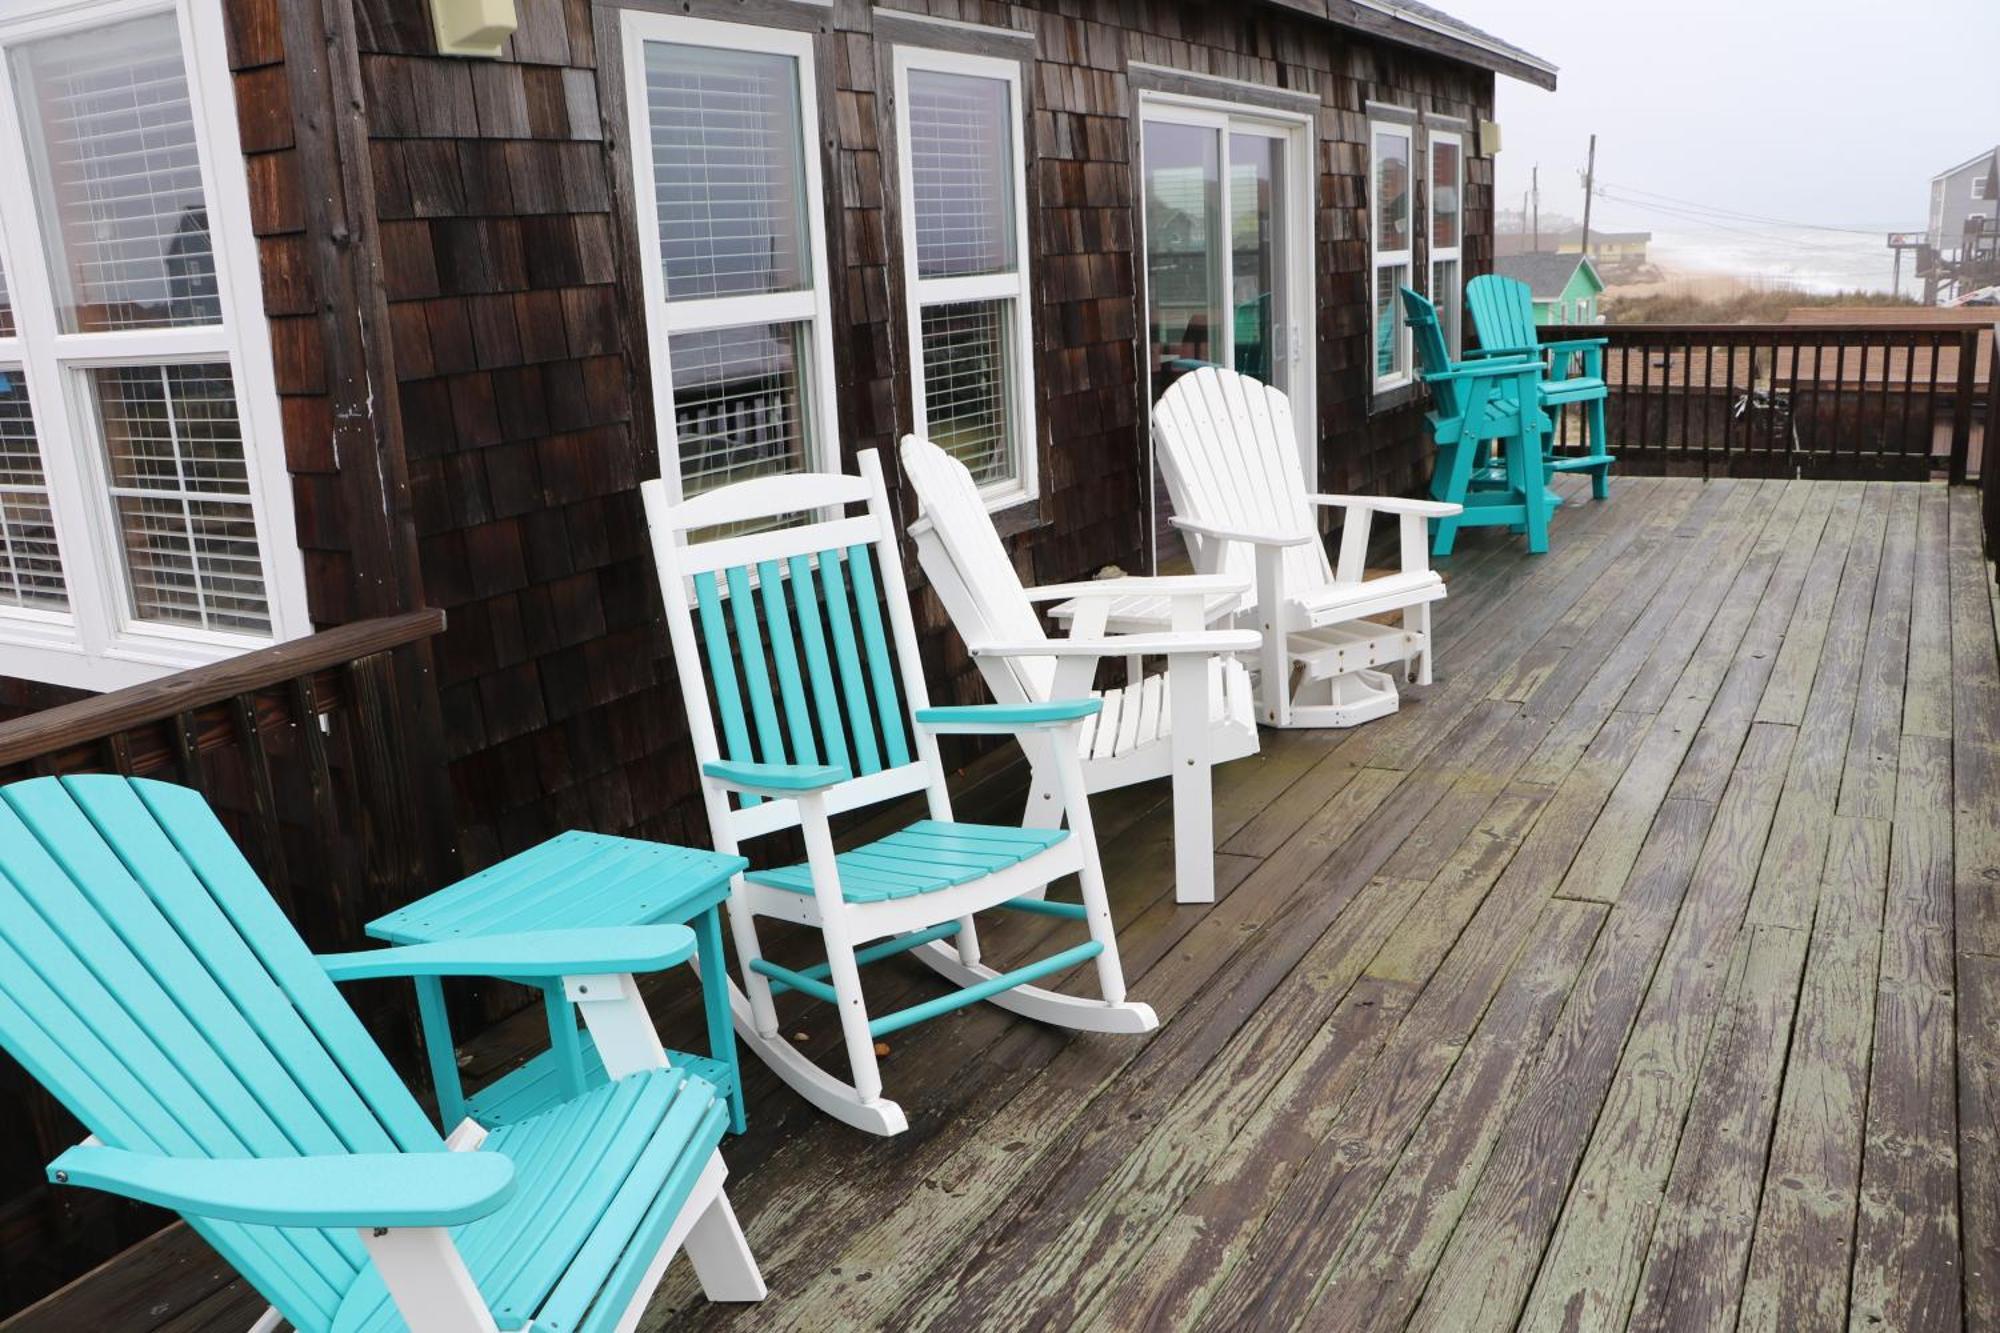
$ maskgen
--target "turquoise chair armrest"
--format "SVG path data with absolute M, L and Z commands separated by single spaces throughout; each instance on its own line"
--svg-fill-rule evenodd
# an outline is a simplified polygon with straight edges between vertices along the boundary
M 849 780 L 852 774 L 846 767 L 834 765 L 787 765 L 737 761 L 712 761 L 701 766 L 703 775 L 733 789 L 766 796 L 787 797 L 824 789 Z
M 1608 345 L 1609 339 L 1604 337 L 1578 339 L 1554 340 L 1540 344 L 1546 350 L 1559 353 L 1578 352 L 1604 348 Z
M 1463 354 L 1468 360 L 1486 360 L 1490 359 L 1539 356 L 1547 348 L 1541 344 L 1526 346 L 1482 348 L 1467 349 Z
M 48 1165 L 52 1183 L 91 1187 L 206 1219 L 289 1227 L 454 1227 L 495 1211 L 513 1191 L 515 1172 L 512 1160 L 498 1153 L 447 1151 L 237 1159 L 180 1158 L 91 1144 L 71 1148 Z
M 1052 728 L 1072 724 L 1099 712 L 1103 705 L 1095 697 L 1022 704 L 997 704 L 942 706 L 919 709 L 914 714 L 917 724 L 936 731 L 1001 732 Z
M 1524 359 L 1496 359 L 1484 362 L 1455 364 L 1450 370 L 1435 372 L 1420 372 L 1420 377 L 1425 383 L 1464 379 L 1533 376 L 1539 378 L 1543 368 L 1539 361 Z
M 318 960 L 331 979 L 342 982 L 391 977 L 442 976 L 476 976 L 539 979 L 591 974 L 652 972 L 675 966 L 693 956 L 694 934 L 684 925 L 663 925 L 566 929 L 466 937 L 426 943 L 319 956 Z

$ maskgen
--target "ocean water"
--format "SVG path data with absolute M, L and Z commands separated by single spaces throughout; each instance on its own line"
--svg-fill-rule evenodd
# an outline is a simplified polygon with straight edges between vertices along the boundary
M 1649 253 L 1654 262 L 1675 272 L 1725 274 L 1768 288 L 1814 293 L 1860 290 L 1888 292 L 1891 288 L 1894 255 L 1885 244 L 1889 226 L 1867 235 L 1802 228 L 1731 231 L 1653 228 Z M 1914 277 L 1915 253 L 1905 252 L 1902 269 L 1903 292 L 1920 296 L 1921 291 Z

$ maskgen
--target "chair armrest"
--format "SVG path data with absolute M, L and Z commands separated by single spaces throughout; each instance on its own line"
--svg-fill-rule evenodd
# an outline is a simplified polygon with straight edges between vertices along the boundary
M 1545 350 L 1560 353 L 1580 352 L 1608 347 L 1608 337 L 1559 340 L 1550 341 L 1539 345 Z
M 982 644 L 971 647 L 974 657 L 1054 657 L 1156 655 L 1184 653 L 1210 654 L 1254 651 L 1263 640 L 1252 630 L 1202 630 L 1182 632 L 1164 632 L 1108 636 L 1093 639 L 1055 638 L 1031 642 Z
M 835 765 L 786 765 L 738 761 L 712 761 L 701 766 L 703 775 L 730 789 L 755 795 L 781 799 L 827 788 L 849 780 L 852 775 L 847 768 Z
M 1482 348 L 1468 349 L 1462 353 L 1466 360 L 1503 358 L 1537 357 L 1545 350 L 1547 345 L 1537 343 L 1529 346 Z
M 1463 512 L 1463 506 L 1455 503 L 1397 497 L 1361 496 L 1326 494 L 1312 494 L 1307 497 L 1310 502 L 1321 506 L 1352 508 L 1365 508 L 1379 512 L 1440 518 L 1454 516 Z
M 1177 528 L 1203 536 L 1223 540 L 1239 541 L 1259 546 L 1284 547 L 1303 545 L 1319 539 L 1315 533 L 1280 535 L 1253 532 L 1210 524 L 1176 515 L 1169 518 L 1170 523 Z
M 983 734 L 1053 729 L 1074 724 L 1100 711 L 1102 702 L 1094 697 L 1018 704 L 946 705 L 915 710 L 914 717 L 918 725 L 943 733 Z
M 181 1158 L 91 1144 L 70 1148 L 48 1166 L 49 1179 L 56 1184 L 86 1186 L 204 1218 L 251 1224 L 299 1227 L 426 1227 L 459 1225 L 493 1213 L 513 1191 L 515 1164 L 501 1153 L 447 1151 L 232 1159 Z
M 1026 590 L 1028 599 L 1032 602 L 1156 595 L 1172 597 L 1206 597 L 1244 593 L 1250 590 L 1250 581 L 1225 575 L 1181 575 L 1149 577 L 1124 577 L 1045 586 Z
M 1419 377 L 1427 383 L 1446 380 L 1532 376 L 1538 378 L 1544 369 L 1539 359 L 1519 358 L 1497 358 L 1489 361 L 1473 363 L 1460 363 L 1445 371 L 1419 373 Z
M 686 926 L 670 925 L 564 929 L 465 937 L 426 943 L 318 956 L 322 968 L 337 982 L 408 976 L 479 976 L 530 979 L 592 974 L 649 972 L 667 969 L 689 959 L 694 949 L 694 936 Z

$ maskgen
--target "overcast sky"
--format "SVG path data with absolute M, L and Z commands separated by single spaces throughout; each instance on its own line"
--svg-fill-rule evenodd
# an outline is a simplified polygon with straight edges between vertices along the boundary
M 1677 0 L 1434 0 L 1440 7 L 1559 66 L 1558 91 L 1551 93 L 1504 76 L 1498 78 L 1497 118 L 1504 132 L 1497 177 L 1500 207 L 1517 209 L 1535 163 L 1540 163 L 1543 213 L 1581 214 L 1580 176 L 1590 132 L 1598 133 L 1598 177 L 1607 187 L 1793 221 L 1916 229 L 1924 224 L 1929 177 L 2000 141 L 2000 0 Z M 1604 227 L 1689 226 L 1685 216 L 1601 200 L 1593 222 Z

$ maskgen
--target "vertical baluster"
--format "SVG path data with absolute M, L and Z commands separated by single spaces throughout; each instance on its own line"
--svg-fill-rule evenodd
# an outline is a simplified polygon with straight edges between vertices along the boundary
M 174 715 L 169 721 L 171 739 L 182 783 L 203 794 L 207 794 L 206 776 L 198 742 L 198 720 L 191 710 Z
M 1958 361 L 1954 392 L 1950 478 L 1955 483 L 1964 483 L 1968 474 L 1979 341 L 1978 330 L 1967 330 L 1958 334 Z M 1982 480 L 1994 470 L 1996 450 L 2000 450 L 2000 442 L 1990 430 L 1985 434 L 1982 449 Z M 1989 380 L 1987 396 L 1990 405 L 2000 401 L 2000 380 Z M 1995 356 L 2000 359 L 2000 338 L 1996 338 Z
M 311 876 L 313 892 L 327 905 L 328 915 L 350 939 L 363 932 L 358 900 L 351 878 L 351 860 L 341 852 L 344 842 L 334 794 L 325 733 L 322 729 L 319 689 L 310 675 L 287 683 L 287 695 L 304 767 L 311 810 L 313 839 L 320 854 L 307 858 L 307 873 Z
M 1795 476 L 1799 463 L 1797 458 L 1799 391 L 1799 371 L 1803 348 L 1797 334 L 1792 334 L 1788 342 L 1788 375 L 1785 395 L 1786 413 L 1786 426 L 1783 444 L 1785 456 L 1783 474 L 1787 477 Z
M 105 739 L 111 766 L 114 772 L 124 776 L 132 776 L 135 771 L 129 736 L 123 731 L 110 733 Z
M 253 694 L 236 695 L 227 705 L 235 738 L 241 753 L 252 804 L 252 838 L 258 852 L 257 868 L 289 918 L 298 922 L 297 902 L 287 868 L 275 790 Z
M 1833 385 L 1834 407 L 1834 426 L 1828 452 L 1830 474 L 1837 464 L 1848 399 L 1845 377 L 1845 368 L 1851 334 L 1844 330 L 1836 335 L 1836 361 Z
M 1726 332 L 1718 335 L 1722 343 L 1725 360 L 1725 393 L 1723 403 L 1722 459 L 1726 471 L 1729 464 L 1734 434 L 1735 413 L 1737 401 L 1736 385 L 1737 351 L 1736 341 L 1732 335 Z

